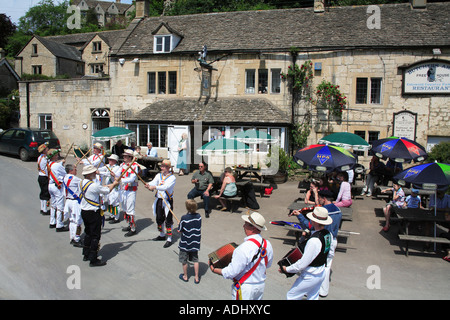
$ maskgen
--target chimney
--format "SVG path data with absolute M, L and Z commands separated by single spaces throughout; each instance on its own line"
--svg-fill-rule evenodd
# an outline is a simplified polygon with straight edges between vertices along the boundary
M 141 18 L 148 17 L 149 15 L 149 11 L 150 5 L 149 0 L 136 0 L 135 4 L 136 6 L 136 18 Z
M 116 3 L 121 3 L 121 0 L 116 0 Z
M 326 0 L 314 0 L 314 12 L 317 13 L 321 13 L 325 11 L 325 5 L 324 1 Z
M 422 9 L 426 8 L 427 2 L 427 0 L 410 0 L 411 5 L 413 9 Z

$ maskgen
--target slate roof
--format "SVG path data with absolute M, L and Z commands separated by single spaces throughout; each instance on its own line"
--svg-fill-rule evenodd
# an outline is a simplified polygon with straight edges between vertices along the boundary
M 210 100 L 206 105 L 204 101 L 198 101 L 198 99 L 167 99 L 156 101 L 131 117 L 127 117 L 126 122 L 146 122 L 169 123 L 192 123 L 195 121 L 201 121 L 205 123 L 219 123 L 236 124 L 243 123 L 266 124 L 289 124 L 290 120 L 287 114 L 282 111 L 266 99 L 262 98 L 256 99 L 247 99 L 229 98 L 216 101 Z
M 59 43 L 39 36 L 34 36 L 55 56 L 61 58 L 78 61 L 82 61 L 81 54 L 81 52 L 76 48 L 72 46 Z
M 450 3 L 440 3 L 428 3 L 426 9 L 413 9 L 409 3 L 379 5 L 381 22 L 381 29 L 368 29 L 367 24 L 368 17 L 374 16 L 372 12 L 367 13 L 368 6 L 348 6 L 327 8 L 325 13 L 314 13 L 312 8 L 215 13 L 175 16 L 150 17 L 142 19 L 137 25 L 130 28 L 130 34 L 123 43 L 117 44 L 112 53 L 118 55 L 146 55 L 153 54 L 153 39 L 152 32 L 165 23 L 184 37 L 173 51 L 175 53 L 196 53 L 206 44 L 209 52 L 234 52 L 287 51 L 293 46 L 305 51 L 363 48 L 397 48 L 450 46 Z
M 60 43 L 73 46 L 79 48 L 77 49 L 82 49 L 98 34 L 109 46 L 113 46 L 117 39 L 121 37 L 122 33 L 125 33 L 126 31 L 125 29 L 115 30 L 96 32 L 80 33 L 64 35 L 50 36 L 44 38 Z

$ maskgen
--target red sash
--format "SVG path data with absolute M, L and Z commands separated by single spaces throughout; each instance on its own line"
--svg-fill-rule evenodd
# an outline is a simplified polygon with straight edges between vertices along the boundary
M 49 176 L 50 174 L 55 183 L 58 189 L 62 188 L 61 187 L 61 182 L 59 181 L 58 180 L 53 173 L 51 169 L 51 166 L 56 162 L 52 162 L 49 166 L 48 164 L 48 170 Z

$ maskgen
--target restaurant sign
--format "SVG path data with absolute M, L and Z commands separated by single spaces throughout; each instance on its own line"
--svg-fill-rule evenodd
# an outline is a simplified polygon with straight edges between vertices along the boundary
M 427 61 L 423 61 L 405 68 L 403 74 L 403 94 L 450 94 L 450 61 L 436 60 L 429 60 Z

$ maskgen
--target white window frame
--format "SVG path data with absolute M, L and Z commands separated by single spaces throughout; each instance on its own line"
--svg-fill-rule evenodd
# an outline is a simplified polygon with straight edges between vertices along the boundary
M 172 50 L 172 41 L 173 43 L 172 35 L 155 35 L 154 38 L 154 47 L 153 49 L 154 53 L 170 53 Z M 169 41 L 169 43 L 168 44 L 165 42 Z M 161 43 L 157 43 L 160 41 L 161 41 Z M 157 48 L 160 46 L 162 48 Z M 168 46 L 168 51 L 167 49 Z

